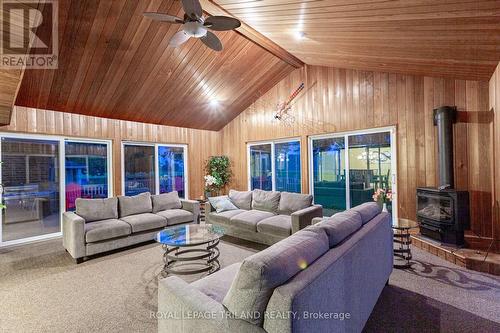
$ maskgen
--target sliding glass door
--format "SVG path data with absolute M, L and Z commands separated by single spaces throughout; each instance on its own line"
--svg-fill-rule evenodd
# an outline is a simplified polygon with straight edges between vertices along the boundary
M 155 149 L 154 145 L 124 144 L 123 149 L 124 185 L 124 195 L 129 196 L 136 195 L 145 192 L 155 193 Z
M 60 228 L 62 212 L 74 210 L 76 198 L 105 198 L 112 193 L 111 183 L 111 146 L 109 140 L 96 141 L 76 140 L 53 136 L 4 133 L 0 133 L 1 142 L 0 147 L 1 152 L 0 177 L 1 189 L 0 193 L 2 202 L 6 207 L 0 217 L 0 246 L 23 243 L 60 235 Z
M 66 210 L 71 211 L 75 209 L 75 203 L 77 198 L 107 198 L 110 193 L 109 185 L 111 182 L 109 178 L 109 152 L 108 143 L 97 143 L 81 141 L 65 141 L 65 174 Z
M 351 208 L 366 202 L 373 201 L 372 195 L 378 189 L 392 190 L 392 183 L 391 178 L 392 166 L 391 137 L 390 132 L 381 132 L 383 133 L 358 134 L 349 136 L 349 160 L 350 194 Z
M 184 147 L 158 146 L 158 159 L 159 181 L 159 192 L 162 193 L 177 191 L 181 198 L 186 198 L 186 193 L 185 189 L 186 187 L 185 156 Z
M 156 194 L 174 191 L 178 191 L 181 198 L 188 198 L 187 163 L 187 146 L 181 145 L 147 144 L 145 143 L 123 142 L 123 194 L 129 196 L 145 192 Z
M 301 160 L 300 141 L 296 140 L 288 140 L 286 141 L 279 141 L 266 143 L 248 144 L 248 150 L 249 172 L 249 189 L 256 189 L 294 192 L 301 193 Z
M 373 195 L 377 189 L 392 190 L 394 202 L 397 198 L 395 194 L 396 184 L 395 128 L 378 129 L 311 137 L 309 141 L 311 158 L 310 163 L 311 191 L 314 196 L 314 202 L 323 205 L 325 215 L 330 216 L 337 212 L 345 210 L 373 200 Z M 393 211 L 394 219 L 397 212 Z
M 60 142 L 56 140 L 28 139 L 12 137 L 1 137 L 1 155 L 2 159 L 1 172 L 1 182 L 3 186 L 3 191 L 2 195 L 3 203 L 6 207 L 2 212 L 1 237 L 2 243 L 18 241 L 23 239 L 36 238 L 41 236 L 60 232 L 60 185 L 61 181 L 59 164 L 60 160 Z
M 331 138 L 323 138 L 312 141 L 312 164 L 313 168 L 312 177 L 312 187 L 314 195 L 314 199 L 315 203 L 322 205 L 325 216 L 330 216 L 337 212 L 342 211 L 346 209 L 346 200 L 345 149 L 345 137 L 333 137 Z
M 273 189 L 272 170 L 272 144 L 263 144 L 261 145 L 253 145 L 249 147 L 250 163 L 250 189 L 252 190 L 256 189 L 267 190 L 269 191 Z

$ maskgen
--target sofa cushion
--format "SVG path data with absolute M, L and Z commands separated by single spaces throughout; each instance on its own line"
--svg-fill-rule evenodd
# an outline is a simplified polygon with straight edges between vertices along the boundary
M 151 195 L 148 191 L 134 196 L 118 196 L 119 204 L 119 217 L 125 217 L 130 215 L 146 213 L 152 213 L 152 206 Z
M 266 211 L 274 213 L 278 213 L 279 206 L 281 193 L 274 191 L 265 191 L 257 189 L 253 191 L 252 198 L 252 209 L 257 210 Z
M 229 198 L 233 203 L 236 206 L 240 209 L 249 210 L 251 210 L 252 200 L 252 191 L 242 191 L 230 190 L 229 193 Z
M 364 224 L 368 222 L 374 218 L 377 215 L 381 213 L 382 209 L 376 202 L 367 202 L 353 208 L 351 210 L 358 212 L 361 216 L 362 222 Z
M 152 203 L 152 212 L 155 213 L 165 210 L 170 209 L 178 209 L 183 208 L 177 191 L 172 191 L 172 192 L 155 195 L 151 195 Z
M 208 199 L 213 208 L 215 209 L 217 213 L 220 213 L 225 211 L 236 210 L 238 209 L 231 201 L 228 196 L 220 196 L 216 197 L 209 197 Z
M 326 233 L 329 239 L 329 244 L 330 248 L 331 248 L 339 244 L 349 236 L 354 233 L 362 227 L 362 222 L 361 215 L 354 211 L 351 210 L 339 213 L 338 213 L 329 218 L 325 218 L 320 222 L 310 228 L 319 228 L 323 229 Z
M 132 233 L 162 228 L 167 226 L 167 221 L 165 218 L 155 214 L 149 213 L 145 213 L 141 214 L 131 215 L 124 217 L 119 218 L 129 224 L 132 228 Z
M 96 242 L 130 235 L 132 231 L 130 225 L 123 221 L 116 219 L 107 219 L 85 224 L 85 239 L 87 243 Z
M 169 226 L 178 224 L 183 223 L 191 222 L 194 221 L 194 217 L 193 213 L 190 212 L 182 209 L 169 209 L 171 210 L 166 210 L 156 213 L 157 215 L 162 217 L 166 219 L 167 221 L 167 225 Z
M 236 317 L 247 321 L 253 324 L 261 325 L 264 317 L 263 313 L 275 288 L 281 285 L 312 263 L 329 250 L 328 238 L 324 231 L 319 229 L 315 230 L 304 229 L 265 249 L 245 259 L 242 264 L 239 271 L 223 301 L 223 305 Z M 261 316 L 247 316 L 248 314 L 257 313 Z
M 191 283 L 191 286 L 195 288 L 221 304 L 225 296 L 229 290 L 231 286 L 231 284 L 239 270 L 242 263 L 235 263 L 220 270 L 203 278 Z
M 230 223 L 230 219 L 235 216 L 242 213 L 247 212 L 246 210 L 238 209 L 237 210 L 225 211 L 220 213 L 214 212 L 209 213 L 209 219 L 219 223 L 223 223 L 228 224 Z
M 279 203 L 279 210 L 280 214 L 290 215 L 294 212 L 304 209 L 311 206 L 313 200 L 313 196 L 309 194 L 305 194 L 285 192 L 281 192 L 281 197 Z
M 240 214 L 238 214 L 230 219 L 230 225 L 255 232 L 257 231 L 257 226 L 258 222 L 275 215 L 273 213 L 256 210 L 249 210 L 251 211 L 246 211 Z
M 87 222 L 111 219 L 118 219 L 118 198 L 94 199 L 90 199 L 76 198 L 76 214 L 80 216 Z
M 292 234 L 292 227 L 291 216 L 287 215 L 278 215 L 271 217 L 267 218 L 261 221 L 257 225 L 257 231 L 262 233 L 286 237 Z

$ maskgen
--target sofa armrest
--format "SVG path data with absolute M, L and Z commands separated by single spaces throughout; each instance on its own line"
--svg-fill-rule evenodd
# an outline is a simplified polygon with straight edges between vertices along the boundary
M 243 332 L 247 333 L 262 332 L 266 332 L 261 328 L 242 320 L 232 318 L 222 304 L 216 301 L 176 276 L 172 276 L 158 281 L 158 312 L 156 315 L 158 322 L 158 332 L 163 332 L 167 333 L 174 332 L 202 332 L 215 333 L 222 332 L 226 333 L 235 332 Z
M 73 258 L 77 259 L 85 257 L 86 253 L 85 240 L 85 220 L 81 217 L 73 212 L 64 212 L 63 215 L 62 227 L 63 241 L 63 245 Z
M 318 223 L 322 221 L 323 221 L 324 218 L 322 217 L 316 217 L 312 219 L 312 223 L 311 224 L 313 225 Z
M 182 208 L 183 209 L 193 213 L 194 217 L 194 222 L 198 222 L 198 218 L 200 214 L 200 204 L 198 201 L 194 200 L 181 200 Z
M 295 212 L 291 214 L 292 224 L 292 234 L 312 224 L 312 219 L 316 217 L 323 217 L 322 205 L 314 205 Z

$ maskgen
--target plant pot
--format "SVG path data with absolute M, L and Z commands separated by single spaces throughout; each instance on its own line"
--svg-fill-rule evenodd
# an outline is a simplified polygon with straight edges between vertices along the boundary
M 389 212 L 387 208 L 387 203 L 383 203 L 382 210 L 382 212 Z

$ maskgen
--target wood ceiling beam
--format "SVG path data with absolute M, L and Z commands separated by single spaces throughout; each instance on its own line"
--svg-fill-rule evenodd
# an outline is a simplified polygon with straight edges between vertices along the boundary
M 287 63 L 295 68 L 303 67 L 305 63 L 293 55 L 245 23 L 241 21 L 241 27 L 235 30 L 242 35 L 253 42 L 257 44 L 266 50 Z M 200 0 L 201 5 L 206 13 L 212 16 L 219 15 L 234 17 L 233 16 L 217 4 L 209 0 Z

